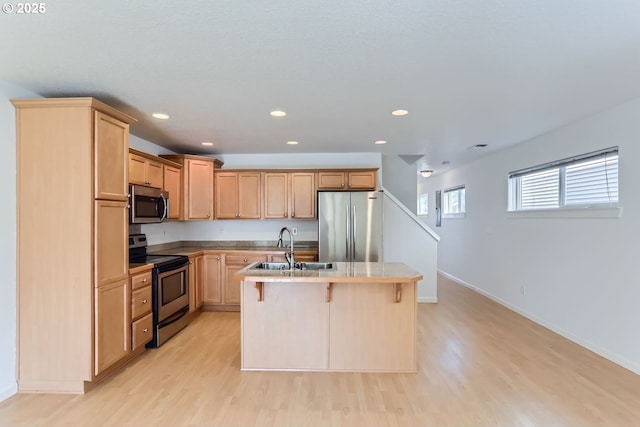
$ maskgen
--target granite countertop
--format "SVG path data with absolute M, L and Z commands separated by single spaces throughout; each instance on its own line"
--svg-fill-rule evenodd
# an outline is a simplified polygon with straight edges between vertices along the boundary
M 403 263 L 391 262 L 336 262 L 334 269 L 328 270 L 266 270 L 254 268 L 256 262 L 237 272 L 236 276 L 244 280 L 255 282 L 314 282 L 333 283 L 337 282 L 388 283 L 414 282 L 423 279 L 422 275 Z
M 244 251 L 253 251 L 272 252 L 277 253 L 284 252 L 285 249 L 277 247 L 277 242 L 273 241 L 183 241 L 156 245 L 151 245 L 146 249 L 149 254 L 188 255 L 205 250 Z M 313 241 L 303 241 L 294 243 L 294 248 L 296 251 L 317 250 L 317 242 Z

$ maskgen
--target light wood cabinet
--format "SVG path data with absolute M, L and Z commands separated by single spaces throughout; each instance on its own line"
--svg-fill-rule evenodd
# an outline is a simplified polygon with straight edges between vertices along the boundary
M 205 254 L 202 261 L 203 267 L 203 302 L 205 306 L 209 305 L 222 304 L 222 287 L 223 255 L 219 254 Z
M 18 370 L 17 374 L 19 391 L 83 393 L 90 384 L 103 378 L 127 360 L 131 350 L 130 317 L 131 307 L 126 253 L 127 249 L 128 141 L 129 125 L 134 119 L 92 98 L 33 99 L 11 100 L 16 108 L 17 152 L 17 202 Z
M 164 182 L 164 177 L 163 164 L 137 154 L 130 152 L 129 155 L 129 182 L 133 184 L 139 184 L 159 188 L 163 188 Z
M 168 219 L 180 219 L 180 203 L 182 191 L 181 190 L 180 180 L 181 170 L 178 168 L 164 165 L 164 190 L 169 193 L 169 202 Z
M 242 254 L 226 255 L 225 260 L 223 283 L 222 290 L 223 288 L 222 302 L 226 305 L 235 305 L 239 306 L 240 302 L 240 280 L 233 275 L 241 269 L 254 262 L 267 262 L 267 255 L 257 255 L 253 253 L 240 253 Z
M 98 375 L 127 356 L 131 348 L 130 321 L 131 317 L 130 304 L 130 290 L 128 278 L 127 279 L 114 282 L 96 289 L 95 332 L 95 375 Z
M 216 188 L 215 192 L 216 200 L 215 204 L 216 208 L 216 219 L 257 219 L 261 218 L 261 174 L 258 172 L 234 172 L 216 171 Z
M 266 172 L 264 175 L 264 211 L 263 218 L 268 219 L 314 219 L 316 215 L 316 199 L 315 176 L 315 172 Z
M 131 274 L 129 279 L 131 284 L 131 320 L 130 324 L 131 334 L 131 348 L 133 352 L 137 352 L 142 351 L 146 344 L 152 340 L 153 336 L 152 299 L 152 277 L 151 264 L 148 268 L 135 274 Z
M 364 169 L 362 170 L 349 170 L 319 171 L 317 174 L 318 181 L 317 188 L 320 190 L 375 190 L 376 186 L 376 169 Z
M 204 278 L 204 256 L 200 254 L 198 255 L 189 257 L 189 295 L 190 299 L 189 304 L 189 311 L 192 312 L 203 306 Z
M 214 219 L 214 169 L 219 168 L 223 163 L 216 159 L 207 157 L 190 155 L 160 155 L 160 157 L 182 165 L 181 178 L 181 186 L 182 190 L 179 202 L 179 219 L 183 220 Z
M 296 262 L 314 262 L 318 260 L 318 254 L 317 250 L 304 250 L 300 251 L 295 251 L 294 256 Z M 275 255 L 269 255 L 269 262 L 287 262 L 286 257 L 282 254 Z

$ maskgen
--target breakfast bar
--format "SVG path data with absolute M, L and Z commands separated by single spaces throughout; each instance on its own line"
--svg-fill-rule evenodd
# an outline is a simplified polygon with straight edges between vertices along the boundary
M 286 264 L 268 263 L 253 263 L 235 274 L 241 281 L 241 369 L 246 370 L 284 370 L 362 372 L 417 372 L 416 347 L 417 284 L 422 275 L 402 263 L 366 262 L 337 262 L 333 263 L 303 263 L 290 270 Z

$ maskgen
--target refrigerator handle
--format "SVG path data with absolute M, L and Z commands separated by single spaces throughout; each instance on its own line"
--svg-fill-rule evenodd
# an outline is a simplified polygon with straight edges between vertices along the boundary
M 345 240 L 346 248 L 346 256 L 347 260 L 350 260 L 350 215 L 349 206 L 347 206 L 346 211 L 346 236 Z
M 356 240 L 357 220 L 356 207 L 354 204 L 353 208 L 352 225 L 352 248 L 351 261 L 356 261 Z

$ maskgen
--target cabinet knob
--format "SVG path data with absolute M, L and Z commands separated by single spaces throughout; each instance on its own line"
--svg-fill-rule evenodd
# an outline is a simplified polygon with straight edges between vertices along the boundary
M 247 262 L 248 260 L 249 259 L 245 258 L 244 257 L 243 262 Z
M 292 213 L 292 218 L 295 217 L 295 213 Z
M 193 264 L 193 261 L 189 261 L 189 264 Z
M 209 214 L 207 214 L 208 219 L 211 215 L 210 212 Z
M 148 332 L 148 328 L 144 328 L 143 331 L 143 333 L 147 333 Z
M 147 278 L 143 278 L 142 281 L 144 283 L 148 282 L 147 281 Z
M 219 255 L 216 259 L 219 261 L 221 259 Z
M 145 300 L 142 300 L 142 304 L 146 304 L 148 302 L 147 299 L 143 299 Z

